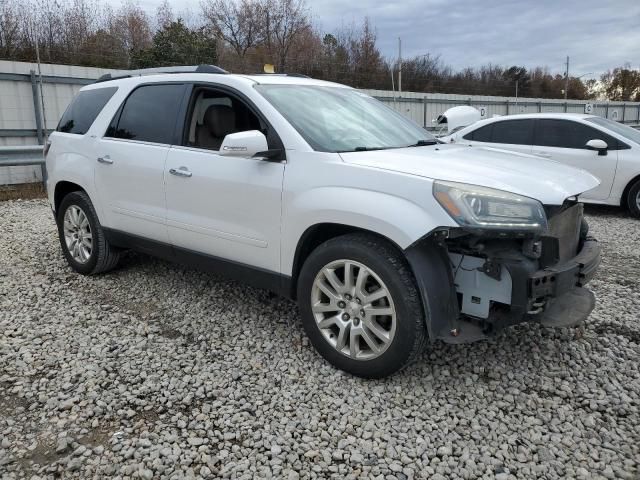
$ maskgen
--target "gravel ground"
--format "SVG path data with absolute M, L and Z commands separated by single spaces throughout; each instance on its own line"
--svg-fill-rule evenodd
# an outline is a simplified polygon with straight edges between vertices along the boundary
M 264 292 L 137 254 L 128 254 L 117 271 L 91 279 L 73 273 L 62 259 L 50 209 L 44 200 L 0 202 L 0 478 L 101 478 L 111 476 L 131 478 L 405 478 L 640 478 L 640 326 L 640 223 L 615 209 L 589 209 L 592 232 L 603 242 L 604 262 L 598 278 L 592 282 L 599 303 L 584 329 L 547 330 L 534 325 L 518 326 L 489 341 L 465 346 L 431 345 L 417 364 L 383 381 L 364 381 L 334 370 L 313 351 L 304 337 L 295 305 Z

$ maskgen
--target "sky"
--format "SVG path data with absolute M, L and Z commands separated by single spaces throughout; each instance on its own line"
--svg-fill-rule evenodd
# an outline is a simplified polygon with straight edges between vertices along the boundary
M 378 47 L 387 58 L 396 58 L 398 54 L 398 37 L 402 37 L 402 56 L 405 58 L 423 54 L 440 55 L 442 61 L 456 69 L 490 63 L 499 65 L 546 66 L 554 73 L 564 72 L 566 56 L 570 57 L 570 72 L 572 76 L 598 77 L 607 70 L 629 63 L 634 68 L 640 68 L 640 0 L 415 0 L 393 1 L 357 0 L 350 2 L 343 0 L 306 0 L 315 22 L 322 32 L 330 32 L 353 23 L 358 26 L 367 15 L 376 30 Z M 199 0 L 169 0 L 176 14 L 188 8 L 195 15 L 199 10 Z M 162 0 L 139 0 L 141 6 L 152 14 Z M 106 0 L 116 6 L 121 0 Z

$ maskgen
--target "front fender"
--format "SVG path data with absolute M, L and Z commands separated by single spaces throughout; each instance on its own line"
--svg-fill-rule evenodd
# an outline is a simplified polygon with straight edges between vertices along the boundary
M 304 232 L 314 225 L 325 223 L 340 224 L 375 232 L 394 242 L 400 249 L 404 249 L 439 225 L 439 216 L 433 215 L 422 207 L 403 198 L 376 191 L 338 186 L 318 187 L 301 193 L 288 205 L 283 215 L 282 256 L 282 272 L 290 275 L 293 270 L 294 254 L 289 255 L 285 252 L 294 252 Z

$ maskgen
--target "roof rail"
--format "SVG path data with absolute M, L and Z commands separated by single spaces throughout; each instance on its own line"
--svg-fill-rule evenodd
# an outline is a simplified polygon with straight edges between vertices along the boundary
M 201 64 L 196 66 L 172 66 L 152 68 L 134 70 L 124 71 L 123 73 L 114 76 L 109 73 L 98 78 L 95 83 L 124 78 L 128 78 L 138 76 L 157 74 L 182 73 L 197 73 L 220 74 L 229 74 L 226 70 L 214 65 Z
M 255 74 L 250 74 L 248 75 L 257 76 L 285 76 L 289 77 L 306 78 L 313 78 L 309 76 L 304 74 L 296 73 L 257 73 Z

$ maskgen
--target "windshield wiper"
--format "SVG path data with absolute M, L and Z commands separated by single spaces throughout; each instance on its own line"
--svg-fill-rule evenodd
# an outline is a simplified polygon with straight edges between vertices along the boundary
M 371 147 L 359 146 L 349 150 L 341 150 L 336 152 L 339 153 L 343 153 L 356 152 L 369 151 L 382 150 L 392 148 L 390 147 Z
M 428 146 L 435 145 L 440 143 L 442 143 L 435 139 L 433 140 L 418 140 L 415 144 L 409 145 L 407 146 L 410 147 Z
M 387 148 L 389 147 L 369 147 L 359 146 L 354 148 L 354 151 L 367 151 L 382 150 Z

